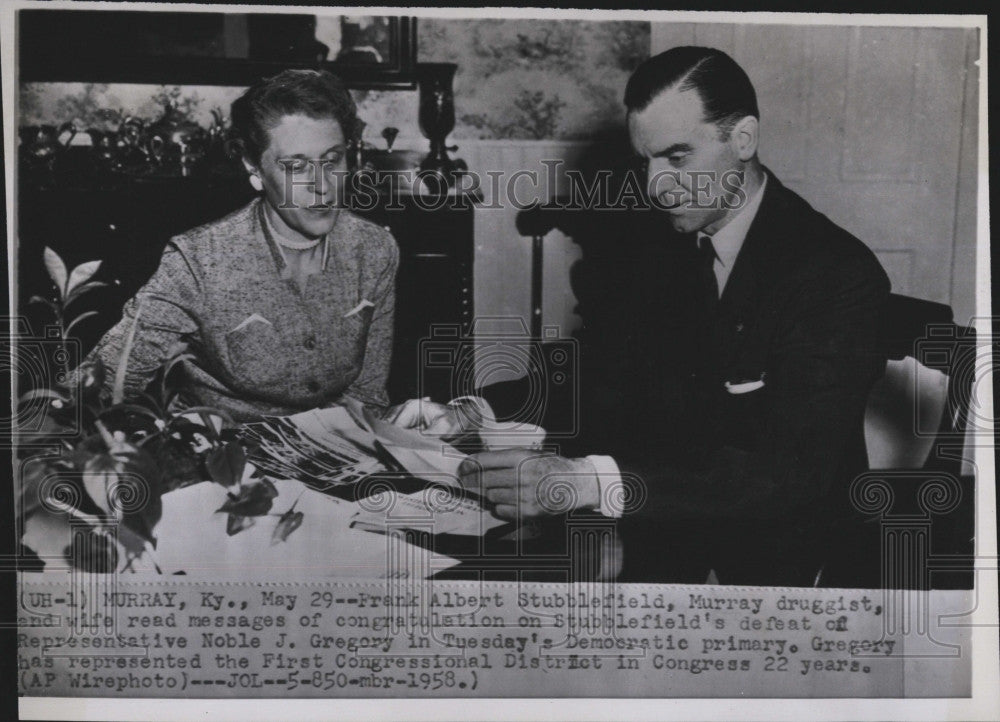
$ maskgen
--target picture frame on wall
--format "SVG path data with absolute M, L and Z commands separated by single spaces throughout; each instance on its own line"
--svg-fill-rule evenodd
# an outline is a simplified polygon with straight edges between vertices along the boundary
M 40 9 L 23 11 L 20 16 L 21 47 L 19 69 L 21 82 L 119 82 L 242 86 L 287 68 L 322 68 L 335 72 L 352 89 L 412 89 L 416 87 L 416 18 L 380 15 L 312 15 L 297 13 L 254 13 L 111 11 Z

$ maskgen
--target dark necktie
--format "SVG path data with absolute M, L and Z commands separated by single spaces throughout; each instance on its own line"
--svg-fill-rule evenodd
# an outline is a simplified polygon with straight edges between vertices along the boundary
M 702 294 L 702 299 L 705 309 L 710 312 L 714 312 L 719 300 L 719 291 L 718 282 L 714 270 L 714 263 L 716 255 L 710 236 L 703 235 L 698 238 L 698 255 L 699 289 Z

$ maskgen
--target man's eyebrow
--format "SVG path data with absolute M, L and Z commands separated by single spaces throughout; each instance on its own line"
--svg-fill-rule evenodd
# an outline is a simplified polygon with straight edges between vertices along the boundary
M 682 153 L 691 152 L 693 149 L 691 145 L 687 143 L 677 143 L 671 145 L 664 150 L 654 154 L 652 157 L 659 158 L 667 157 L 676 153 Z

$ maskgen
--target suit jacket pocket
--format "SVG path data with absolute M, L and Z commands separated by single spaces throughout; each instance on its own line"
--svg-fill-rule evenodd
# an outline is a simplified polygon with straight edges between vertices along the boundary
M 284 358 L 284 349 L 280 336 L 271 324 L 253 323 L 229 332 L 226 336 L 226 341 L 229 363 L 229 372 L 239 386 L 247 387 L 274 382 L 287 374 L 287 364 Z
M 740 394 L 722 393 L 723 403 L 720 414 L 725 420 L 725 436 L 727 443 L 733 447 L 751 451 L 759 447 L 761 442 L 761 434 L 767 433 L 770 405 L 773 401 L 770 388 L 766 384 L 755 390 Z

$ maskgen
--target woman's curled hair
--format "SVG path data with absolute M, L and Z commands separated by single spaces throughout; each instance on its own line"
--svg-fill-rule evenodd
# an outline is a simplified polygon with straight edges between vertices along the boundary
M 347 141 L 353 141 L 359 128 L 356 104 L 342 81 L 334 75 L 326 71 L 306 69 L 289 69 L 271 77 L 260 80 L 249 88 L 231 106 L 232 127 L 231 149 L 257 165 L 269 142 L 269 131 L 287 115 L 304 115 L 315 119 L 332 118 L 337 121 Z

